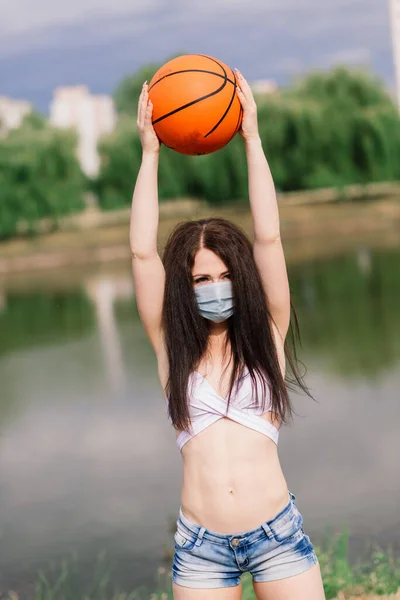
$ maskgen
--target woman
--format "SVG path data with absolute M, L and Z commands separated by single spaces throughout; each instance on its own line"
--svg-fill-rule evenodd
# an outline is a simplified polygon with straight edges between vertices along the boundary
M 290 297 L 285 261 L 280 236 L 278 209 L 273 181 L 262 147 L 258 131 L 256 103 L 246 79 L 238 72 L 237 93 L 243 109 L 242 135 L 247 155 L 250 203 L 254 232 L 253 246 L 239 228 L 225 219 L 208 219 L 179 223 L 168 240 L 162 261 L 157 253 L 158 210 L 157 177 L 160 144 L 151 123 L 152 107 L 145 82 L 139 101 L 137 123 L 143 149 L 142 161 L 133 196 L 130 235 L 133 272 L 138 309 L 145 330 L 157 356 L 159 377 L 168 405 L 168 415 L 176 431 L 178 446 L 183 457 L 184 477 L 176 531 L 172 589 L 175 600 L 208 599 L 235 600 L 241 598 L 241 573 L 252 573 L 255 594 L 259 600 L 322 600 L 324 596 L 319 564 L 312 543 L 302 527 L 303 520 L 281 470 L 277 449 L 279 428 L 292 411 L 284 378 L 287 358 L 298 384 L 305 390 L 284 342 L 290 325 Z

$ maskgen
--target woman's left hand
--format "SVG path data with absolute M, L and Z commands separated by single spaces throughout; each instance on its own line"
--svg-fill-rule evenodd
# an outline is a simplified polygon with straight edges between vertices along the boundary
M 241 128 L 239 132 L 246 142 L 254 138 L 258 138 L 259 136 L 257 114 L 257 106 L 250 86 L 241 73 L 236 69 L 237 80 L 238 84 L 236 88 L 237 94 L 243 109 L 243 115 Z

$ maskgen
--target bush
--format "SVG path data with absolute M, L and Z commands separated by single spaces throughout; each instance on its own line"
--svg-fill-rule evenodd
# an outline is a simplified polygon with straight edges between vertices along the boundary
M 72 134 L 55 130 L 49 127 L 41 128 L 28 122 L 28 125 L 12 132 L 4 139 L 0 140 L 0 240 L 8 238 L 16 234 L 20 226 L 24 225 L 26 230 L 31 233 L 35 233 L 38 220 L 46 217 L 52 219 L 55 227 L 60 216 L 79 211 L 84 207 L 83 196 L 85 180 L 75 156 L 76 137 Z
M 396 107 L 380 81 L 366 72 L 339 67 L 327 73 L 315 72 L 282 91 L 267 97 L 259 105 L 259 124 L 260 134 L 276 185 L 280 190 L 289 191 L 335 186 L 340 188 L 348 184 L 395 180 L 400 178 L 400 164 L 397 159 L 400 152 L 400 117 Z M 243 146 L 238 136 L 221 151 L 202 157 L 187 157 L 163 148 L 160 162 L 159 191 L 161 199 L 195 195 L 216 204 L 247 198 L 247 169 Z M 115 134 L 102 144 L 103 168 L 96 185 L 102 208 L 110 208 L 130 205 L 134 183 L 140 164 L 140 144 L 136 132 L 135 120 L 132 115 L 132 121 L 124 123 Z M 136 106 L 137 99 L 135 95 L 129 106 Z M 132 78 L 136 83 L 134 89 L 136 96 L 138 76 Z

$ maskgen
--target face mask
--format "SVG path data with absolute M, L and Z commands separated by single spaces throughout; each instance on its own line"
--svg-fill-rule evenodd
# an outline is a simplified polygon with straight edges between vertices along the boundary
M 210 283 L 198 286 L 194 288 L 196 300 L 198 305 L 200 314 L 205 318 L 218 323 L 222 322 L 231 316 L 234 311 L 233 294 L 231 281 L 221 281 L 223 282 Z

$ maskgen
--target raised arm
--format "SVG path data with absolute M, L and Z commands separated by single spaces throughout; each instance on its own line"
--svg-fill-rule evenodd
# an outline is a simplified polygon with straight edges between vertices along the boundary
M 250 204 L 252 216 L 254 236 L 254 244 L 253 248 L 254 258 L 260 273 L 267 298 L 269 309 L 282 341 L 285 339 L 290 321 L 290 293 L 285 260 L 280 234 L 279 214 L 274 183 L 263 149 L 258 129 L 257 114 L 257 108 L 251 88 L 240 72 L 237 72 L 239 85 L 236 89 L 243 108 L 243 120 L 240 132 L 244 140 L 248 167 L 248 180 Z
M 133 195 L 130 228 L 130 242 L 135 293 L 139 314 L 145 330 L 157 355 L 162 341 L 161 328 L 161 320 L 165 280 L 165 271 L 160 257 L 157 250 L 157 241 L 159 214 L 158 199 L 158 185 L 157 181 L 160 144 L 152 125 L 152 105 L 148 98 L 148 88 L 145 82 L 139 99 L 137 124 L 143 150 L 142 160 Z

